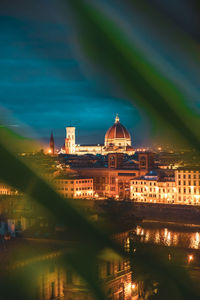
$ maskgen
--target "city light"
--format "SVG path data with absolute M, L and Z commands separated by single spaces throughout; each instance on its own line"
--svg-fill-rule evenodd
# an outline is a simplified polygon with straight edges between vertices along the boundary
M 132 287 L 131 285 L 132 289 L 134 289 L 136 288 L 136 284 L 134 283 L 132 283 Z
M 189 264 L 192 260 L 193 261 L 194 258 L 193 255 L 188 255 L 188 262 Z

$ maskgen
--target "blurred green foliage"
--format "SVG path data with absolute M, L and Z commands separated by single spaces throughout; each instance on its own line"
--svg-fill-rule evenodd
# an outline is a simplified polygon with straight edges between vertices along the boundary
M 131 252 L 126 252 L 118 245 L 112 241 L 106 232 L 86 218 L 84 214 L 68 199 L 63 199 L 43 177 L 39 171 L 23 161 L 15 152 L 20 149 L 24 149 L 26 142 L 23 138 L 2 126 L 0 130 L 0 142 L 1 164 L 0 179 L 28 196 L 39 204 L 59 222 L 69 228 L 77 242 L 76 246 L 69 254 L 63 250 L 61 262 L 64 266 L 69 265 L 87 282 L 97 299 L 104 299 L 105 297 L 95 275 L 98 258 L 107 249 L 111 249 L 123 257 L 130 259 L 133 272 L 138 280 L 142 281 L 147 292 L 155 287 L 155 283 L 158 283 L 159 299 L 199 299 L 199 293 L 184 268 L 167 261 L 165 251 L 157 251 L 154 246 L 141 244 L 133 238 Z M 106 77 L 115 82 L 133 102 L 136 101 L 151 116 L 152 120 L 157 119 L 159 126 L 163 125 L 173 132 L 177 137 L 199 150 L 200 142 L 199 132 L 196 128 L 199 120 L 198 116 L 189 108 L 181 91 L 152 65 L 138 49 L 136 44 L 130 41 L 125 31 L 113 20 L 109 19 L 106 13 L 94 6 L 92 2 L 77 0 L 69 0 L 68 5 L 72 13 L 72 18 L 76 24 L 80 45 L 91 61 L 106 74 Z M 27 252 L 34 258 L 41 255 L 44 249 L 40 247 L 31 250 L 19 244 L 22 262 L 20 269 L 14 270 L 2 267 L 0 286 L 2 299 L 10 299 L 17 298 L 26 299 L 31 298 L 30 291 L 26 290 L 26 280 L 31 280 L 32 274 L 42 267 L 42 263 L 29 260 L 26 265 L 25 260 Z M 12 265 L 20 257 L 17 255 L 12 257 Z

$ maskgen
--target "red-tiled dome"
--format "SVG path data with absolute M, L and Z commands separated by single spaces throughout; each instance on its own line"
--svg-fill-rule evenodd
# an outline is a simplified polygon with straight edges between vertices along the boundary
M 117 115 L 115 121 L 115 122 L 112 127 L 110 127 L 106 133 L 105 138 L 105 140 L 116 139 L 126 139 L 130 140 L 131 139 L 130 135 L 128 131 L 119 121 L 119 117 Z

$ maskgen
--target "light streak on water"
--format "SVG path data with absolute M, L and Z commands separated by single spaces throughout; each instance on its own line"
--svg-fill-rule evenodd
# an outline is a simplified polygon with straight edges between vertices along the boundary
M 200 249 L 200 232 L 191 232 L 178 230 L 174 230 L 167 228 L 144 228 L 141 226 L 137 226 L 136 230 L 136 234 L 141 237 L 141 241 L 144 242 L 150 242 L 166 246 L 172 246 L 195 249 Z

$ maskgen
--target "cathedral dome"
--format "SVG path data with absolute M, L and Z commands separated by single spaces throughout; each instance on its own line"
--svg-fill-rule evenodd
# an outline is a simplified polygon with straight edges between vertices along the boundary
M 119 119 L 118 114 L 115 119 L 115 122 L 112 127 L 109 128 L 106 133 L 105 138 L 105 145 L 106 147 L 110 146 L 114 146 L 121 147 L 131 146 L 131 137 L 127 129 L 119 122 Z

